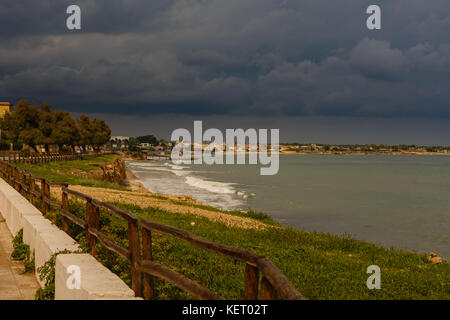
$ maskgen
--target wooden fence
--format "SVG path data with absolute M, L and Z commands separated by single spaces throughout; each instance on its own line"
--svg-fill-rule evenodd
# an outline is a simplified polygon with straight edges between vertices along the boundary
M 0 151 L 0 161 L 4 160 L 3 161 L 15 163 L 42 163 L 54 161 L 71 160 L 78 160 L 84 157 L 94 157 L 107 154 L 111 154 L 114 152 L 106 151 L 94 152 L 72 153 L 27 153 L 16 151 Z
M 139 222 L 137 217 L 108 203 L 102 202 L 82 193 L 69 189 L 66 183 L 54 183 L 46 179 L 38 177 L 7 162 L 0 160 L 0 171 L 6 181 L 29 200 L 35 207 L 40 201 L 40 209 L 44 216 L 48 213 L 51 207 L 56 208 L 61 213 L 63 230 L 70 235 L 69 221 L 86 230 L 86 242 L 93 256 L 96 256 L 96 244 L 100 243 L 107 249 L 129 260 L 131 269 L 132 288 L 137 296 L 143 297 L 147 300 L 154 299 L 154 277 L 162 279 L 183 290 L 196 299 L 218 300 L 223 298 L 181 274 L 152 260 L 152 232 L 158 232 L 185 241 L 193 245 L 246 264 L 245 271 L 245 278 L 244 299 L 253 300 L 261 299 L 268 300 L 280 298 L 290 300 L 299 300 L 306 299 L 292 284 L 287 278 L 269 259 L 249 251 L 208 241 L 184 230 L 145 219 L 140 219 L 141 236 L 139 230 Z M 105 208 L 107 212 L 127 222 L 128 246 L 127 248 L 118 245 L 105 237 L 99 230 L 99 208 Z M 69 211 L 69 195 L 86 203 L 86 219 L 84 220 Z M 61 191 L 61 202 L 51 199 L 50 187 L 58 187 Z M 39 190 L 36 189 L 36 183 L 39 183 Z

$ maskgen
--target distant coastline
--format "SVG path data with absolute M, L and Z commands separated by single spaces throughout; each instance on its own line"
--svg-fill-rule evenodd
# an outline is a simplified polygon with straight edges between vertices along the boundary
M 389 152 L 379 151 L 320 151 L 299 151 L 285 150 L 281 150 L 277 153 L 285 155 L 391 155 L 395 156 L 408 155 L 433 155 L 450 156 L 450 152 L 421 152 L 415 151 L 407 152 L 405 151 L 401 152 L 387 151 Z M 128 161 L 147 161 L 170 160 L 170 158 L 158 159 L 149 158 L 147 159 L 145 154 L 143 154 L 135 157 L 128 155 L 125 160 Z M 243 152 L 232 152 L 236 155 L 239 154 L 243 154 L 247 155 L 252 154 L 258 154 L 261 152 L 252 152 L 247 151 Z M 223 154 L 224 156 L 230 152 L 224 151 Z M 267 154 L 272 154 L 269 150 Z M 170 155 L 170 153 L 165 153 L 165 155 Z M 155 157 L 158 158 L 158 156 Z
M 313 151 L 307 152 L 303 151 L 297 152 L 299 151 L 281 151 L 278 153 L 283 154 L 307 154 L 330 155 L 347 155 L 351 154 L 362 155 L 442 155 L 449 156 L 450 154 L 450 153 L 444 152 L 379 152 L 381 151 L 371 152 L 337 151 Z

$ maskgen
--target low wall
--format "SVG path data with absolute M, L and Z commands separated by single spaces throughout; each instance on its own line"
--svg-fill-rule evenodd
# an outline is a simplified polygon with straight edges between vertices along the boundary
M 89 254 L 62 254 L 57 256 L 56 260 L 55 293 L 55 300 L 87 300 L 110 299 L 136 299 L 133 291 L 113 273 L 98 262 L 94 257 Z M 67 282 L 71 274 L 66 272 L 72 266 L 77 266 L 79 269 L 79 275 L 81 280 L 79 289 L 68 289 Z
M 54 225 L 36 208 L 32 204 L 5 181 L 0 178 L 0 212 L 4 218 L 11 233 L 14 237 L 22 228 L 24 243 L 30 245 L 30 249 L 35 255 L 36 276 L 42 288 L 45 284 L 40 280 L 37 269 L 50 259 L 53 254 L 65 250 L 76 252 L 81 251 L 74 239 Z M 92 255 L 80 253 L 70 254 L 61 254 L 57 256 L 55 271 L 55 299 L 79 300 L 90 299 L 134 299 L 134 292 L 117 276 L 101 264 Z M 80 288 L 71 289 L 65 284 L 70 275 L 67 271 L 67 266 L 77 266 L 81 269 Z

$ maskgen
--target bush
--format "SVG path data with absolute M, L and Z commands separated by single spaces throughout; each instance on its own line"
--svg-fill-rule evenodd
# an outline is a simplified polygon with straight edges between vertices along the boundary
M 34 255 L 34 251 L 31 257 L 30 254 L 30 249 L 29 245 L 23 243 L 23 230 L 22 228 L 14 238 L 12 242 L 14 250 L 11 254 L 12 259 L 18 261 L 24 261 L 24 269 L 21 273 L 29 273 L 34 272 L 35 266 Z
M 68 250 L 63 250 L 52 255 L 50 259 L 40 267 L 38 269 L 39 274 L 40 272 L 39 279 L 46 282 L 44 288 L 39 288 L 36 292 L 35 296 L 35 300 L 54 300 L 55 292 L 55 266 L 56 258 L 58 254 L 67 254 L 72 252 Z

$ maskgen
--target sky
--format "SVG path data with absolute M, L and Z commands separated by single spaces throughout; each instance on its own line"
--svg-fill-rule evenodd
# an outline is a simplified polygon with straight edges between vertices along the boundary
M 0 101 L 28 100 L 38 104 L 45 101 L 57 108 L 104 118 L 110 123 L 114 135 L 154 134 L 167 139 L 173 130 L 180 127 L 191 129 L 195 120 L 204 120 L 204 126 L 222 128 L 279 128 L 282 141 L 326 143 L 365 143 L 450 145 L 450 37 L 450 3 L 446 0 L 332 0 L 72 0 L 0 1 Z M 381 7 L 381 30 L 368 30 L 366 26 L 366 8 L 373 3 Z M 81 30 L 68 30 L 66 26 L 66 8 L 74 3 L 81 8 Z

